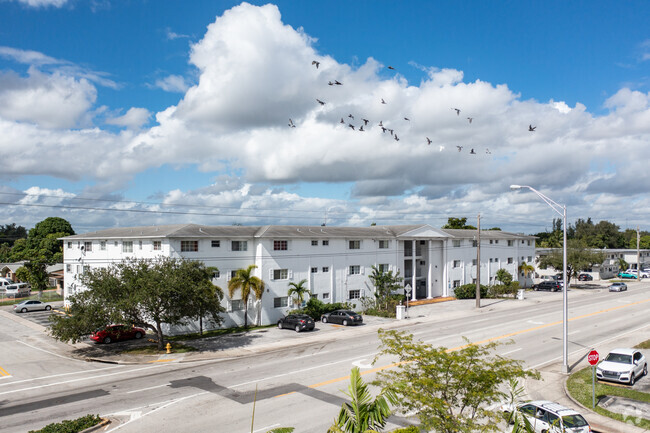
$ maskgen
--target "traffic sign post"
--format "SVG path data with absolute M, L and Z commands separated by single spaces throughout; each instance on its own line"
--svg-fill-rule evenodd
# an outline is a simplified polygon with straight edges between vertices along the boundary
M 587 357 L 588 362 L 592 367 L 592 408 L 595 408 L 595 371 L 596 365 L 599 360 L 599 353 L 593 348 L 589 353 Z
M 407 284 L 404 289 L 406 293 L 406 315 L 407 319 L 409 317 L 408 310 L 410 294 L 412 290 L 412 288 L 410 284 Z

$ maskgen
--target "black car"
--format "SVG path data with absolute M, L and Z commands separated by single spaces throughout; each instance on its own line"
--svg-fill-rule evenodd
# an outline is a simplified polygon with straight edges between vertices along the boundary
M 578 275 L 578 280 L 581 281 L 592 281 L 594 277 L 588 274 L 583 274 L 585 273 Z
M 556 281 L 543 281 L 538 284 L 532 287 L 536 291 L 542 290 L 555 291 L 561 291 L 562 289 L 562 284 Z
M 363 319 L 361 315 L 352 311 L 348 310 L 337 310 L 332 312 L 323 314 L 321 317 L 321 321 L 324 323 L 334 323 L 341 324 L 345 326 L 356 324 L 363 324 Z
M 305 330 L 313 330 L 315 326 L 315 322 L 309 315 L 297 314 L 291 314 L 282 318 L 278 321 L 277 325 L 279 329 L 293 329 L 298 332 Z

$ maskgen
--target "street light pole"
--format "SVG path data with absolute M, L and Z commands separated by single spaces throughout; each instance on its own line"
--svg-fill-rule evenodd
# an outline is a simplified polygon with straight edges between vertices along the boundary
M 532 187 L 525 185 L 511 185 L 510 190 L 518 190 L 523 188 L 527 188 L 536 194 L 557 213 L 562 216 L 563 220 L 563 338 L 562 373 L 566 374 L 569 372 L 568 357 L 568 298 L 567 293 L 568 289 L 567 270 L 567 218 L 566 205 L 560 205 Z

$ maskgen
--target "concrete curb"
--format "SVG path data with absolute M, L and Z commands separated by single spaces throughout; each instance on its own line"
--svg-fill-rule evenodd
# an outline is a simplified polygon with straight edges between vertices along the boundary
M 96 425 L 83 430 L 78 433 L 91 433 L 99 430 L 106 427 L 111 424 L 111 420 L 108 418 L 102 418 L 102 421 L 98 424 Z

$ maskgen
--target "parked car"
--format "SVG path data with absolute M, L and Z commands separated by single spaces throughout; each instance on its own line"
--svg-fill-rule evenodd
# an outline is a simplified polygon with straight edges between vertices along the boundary
M 315 326 L 315 322 L 309 315 L 299 314 L 291 314 L 282 318 L 278 321 L 277 325 L 279 329 L 293 329 L 298 332 L 305 330 L 313 330 Z
M 14 284 L 14 282 L 13 281 L 9 279 L 4 277 L 0 277 L 0 291 L 5 291 L 6 287 L 6 286 Z
M 90 339 L 98 343 L 102 343 L 109 344 L 114 341 L 120 341 L 132 339 L 139 339 L 143 337 L 146 332 L 144 329 L 137 327 L 132 327 L 125 325 L 111 325 L 98 330 L 90 336 Z
M 576 433 L 588 433 L 592 430 L 584 417 L 574 410 L 565 407 L 557 403 L 546 401 L 532 401 L 518 405 L 517 409 L 521 415 L 527 418 L 536 433 L 544 432 L 553 433 L 567 432 Z M 507 405 L 503 405 L 501 409 L 505 414 L 510 414 L 513 409 Z
M 646 278 L 650 277 L 650 272 L 646 270 L 641 270 L 641 272 L 640 273 L 635 269 L 628 269 L 623 273 L 631 274 L 635 276 L 635 277 L 639 275 L 640 274 L 641 278 Z
M 578 278 L 579 281 L 591 281 L 593 280 L 593 276 L 592 275 L 583 273 L 579 275 Z
M 556 281 L 543 281 L 533 286 L 533 289 L 536 291 L 542 290 L 555 291 L 561 291 L 562 289 L 562 285 L 560 282 Z
M 607 380 L 625 383 L 633 385 L 636 379 L 641 377 L 647 375 L 647 364 L 645 356 L 639 350 L 633 349 L 615 349 L 610 352 L 604 360 L 597 365 L 596 372 L 597 377 L 601 380 Z
M 636 279 L 637 277 L 637 275 L 632 273 L 624 272 L 620 272 L 616 275 L 620 278 Z
M 31 295 L 31 286 L 27 283 L 16 283 L 9 285 L 5 286 L 6 295 L 16 297 L 22 297 Z
M 334 323 L 341 324 L 345 326 L 355 324 L 359 324 L 363 323 L 363 319 L 361 315 L 352 311 L 348 310 L 337 310 L 332 312 L 323 314 L 321 317 L 321 321 L 324 323 Z
M 37 300 L 26 300 L 14 305 L 14 312 L 19 313 L 25 313 L 31 311 L 36 311 L 43 310 L 48 311 L 52 309 L 51 305 Z
M 627 286 L 625 283 L 621 282 L 613 282 L 609 287 L 609 291 L 612 292 L 616 292 L 627 291 Z

